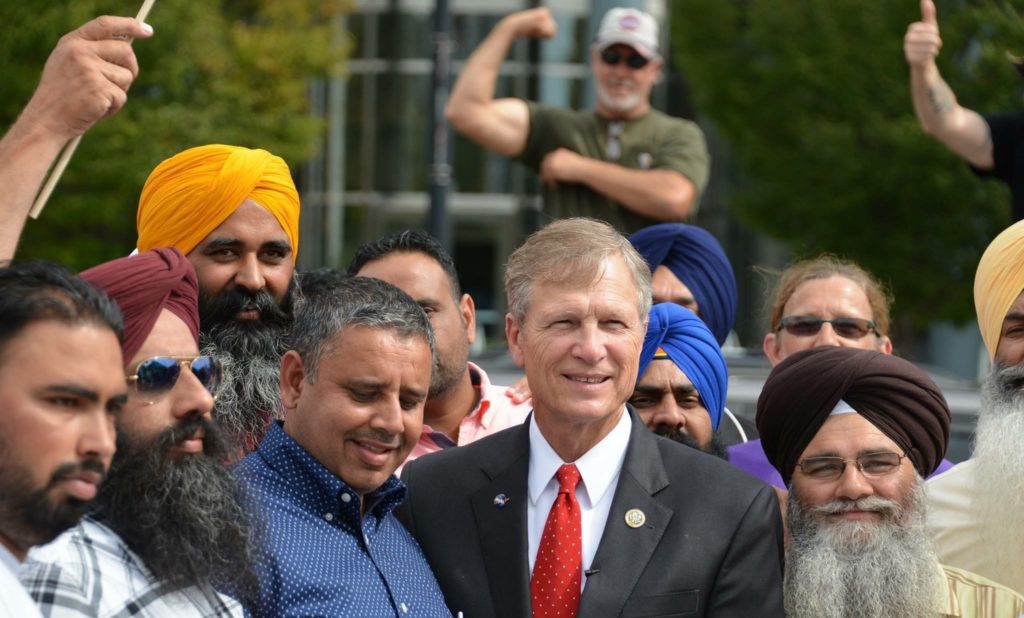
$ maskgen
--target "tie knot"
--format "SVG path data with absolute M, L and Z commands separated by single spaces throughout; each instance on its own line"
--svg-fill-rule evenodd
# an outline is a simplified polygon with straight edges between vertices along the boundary
M 580 479 L 580 474 L 577 468 L 574 464 L 564 464 L 556 471 L 556 477 L 559 482 L 559 492 L 574 492 L 577 485 Z

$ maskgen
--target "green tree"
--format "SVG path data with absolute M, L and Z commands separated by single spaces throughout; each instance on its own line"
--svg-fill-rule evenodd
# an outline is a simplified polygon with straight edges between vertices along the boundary
M 86 134 L 40 220 L 28 222 L 17 256 L 51 258 L 78 269 L 128 253 L 135 244 L 135 212 L 142 185 L 156 163 L 184 149 L 209 142 L 264 148 L 285 158 L 293 169 L 316 154 L 323 128 L 320 120 L 310 116 L 307 95 L 309 79 L 342 71 L 348 50 L 332 43 L 332 17 L 351 8 L 347 0 L 158 0 L 147 20 L 154 27 L 155 37 L 134 45 L 141 73 L 131 88 L 127 105 L 114 117 L 101 122 Z M 101 14 L 135 16 L 142 1 L 110 0 L 57 0 L 50 2 L 5 2 L 0 10 L 0 62 L 5 71 L 0 86 L 0 126 L 9 126 L 32 94 L 47 56 L 62 34 Z
M 961 322 L 973 317 L 972 284 L 978 258 L 993 236 L 1009 223 L 1009 196 L 1002 184 L 976 179 L 964 163 L 921 131 L 913 112 L 901 42 L 908 23 L 921 19 L 917 0 L 870 2 L 859 0 L 675 0 L 671 3 L 673 53 L 691 82 L 699 110 L 722 132 L 737 154 L 742 182 L 729 190 L 728 207 L 750 226 L 784 242 L 798 258 L 826 251 L 855 260 L 890 282 L 897 300 L 895 311 L 902 322 L 920 326 L 943 318 Z M 1005 57 L 1005 50 L 1024 51 L 1024 22 L 1007 1 L 938 1 L 938 16 L 944 42 L 938 65 L 963 104 L 981 112 L 1020 108 L 1021 80 Z

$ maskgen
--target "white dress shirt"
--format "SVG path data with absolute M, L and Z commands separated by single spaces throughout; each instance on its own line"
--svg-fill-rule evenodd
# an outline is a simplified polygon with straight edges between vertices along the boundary
M 566 463 L 574 463 L 582 476 L 575 492 L 581 509 L 582 565 L 584 572 L 590 568 L 606 524 L 631 433 L 632 422 L 624 407 L 619 420 L 610 433 L 574 462 L 564 462 L 545 439 L 532 416 L 529 421 L 529 434 L 530 446 L 528 480 L 529 502 L 527 506 L 528 546 L 529 565 L 532 572 L 549 512 L 558 492 L 559 484 L 555 476 L 559 467 Z M 581 584 L 585 584 L 586 576 L 581 578 Z

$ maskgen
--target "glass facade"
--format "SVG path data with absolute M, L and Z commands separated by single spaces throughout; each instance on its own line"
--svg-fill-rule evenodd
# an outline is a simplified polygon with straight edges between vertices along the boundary
M 356 2 L 354 11 L 337 23 L 339 36 L 348 37 L 352 52 L 344 75 L 330 82 L 312 84 L 313 113 L 325 118 L 329 127 L 321 155 L 299 172 L 303 202 L 301 267 L 344 266 L 360 243 L 403 228 L 425 228 L 429 204 L 434 1 L 365 0 Z M 515 162 L 486 151 L 451 131 L 448 148 L 451 171 L 448 205 L 452 226 L 452 251 L 464 288 L 473 295 L 489 335 L 501 335 L 504 309 L 502 283 L 504 262 L 510 252 L 538 224 L 539 204 L 536 176 Z M 590 36 L 607 7 L 633 5 L 661 15 L 665 2 L 608 2 L 596 0 L 545 1 L 559 24 L 559 36 L 547 42 L 521 41 L 512 48 L 499 77 L 496 95 L 527 98 L 570 107 L 592 106 L 589 68 L 585 65 Z M 466 58 L 504 15 L 540 3 L 491 0 L 450 1 L 452 29 L 451 79 L 452 83 Z M 654 103 L 664 110 L 665 86 L 659 86 Z

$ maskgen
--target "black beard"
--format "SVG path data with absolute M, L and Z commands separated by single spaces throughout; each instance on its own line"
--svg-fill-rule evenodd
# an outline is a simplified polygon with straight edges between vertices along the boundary
M 29 474 L 6 460 L 6 438 L 0 438 L 0 528 L 8 539 L 24 550 L 32 546 L 50 542 L 67 529 L 74 527 L 93 504 L 70 496 L 55 504 L 48 496 L 49 491 L 64 477 L 83 471 L 96 472 L 103 475 L 106 467 L 98 460 L 87 460 L 80 464 L 64 464 L 58 467 L 45 487 L 34 491 L 28 485 Z
M 713 433 L 707 447 L 701 447 L 697 441 L 691 436 L 676 427 L 669 427 L 660 425 L 654 429 L 654 433 L 694 449 L 699 450 L 714 456 L 728 462 L 728 454 L 726 446 L 722 443 L 717 434 Z
M 203 353 L 217 357 L 224 365 L 224 381 L 213 412 L 215 418 L 232 444 L 232 456 L 236 457 L 252 451 L 262 438 L 270 421 L 282 417 L 279 390 L 279 366 L 281 357 L 288 348 L 287 335 L 293 321 L 293 311 L 297 295 L 294 278 L 280 307 L 266 290 L 254 292 L 238 287 L 229 288 L 212 297 L 200 293 L 201 347 Z M 237 320 L 239 311 L 257 309 L 260 317 L 254 320 Z
M 256 579 L 251 567 L 252 546 L 247 517 L 239 491 L 231 474 L 218 462 L 224 454 L 224 444 L 215 425 L 198 417 L 192 417 L 174 427 L 169 428 L 147 443 L 135 440 L 119 427 L 116 455 L 108 477 L 98 496 L 96 517 L 111 527 L 140 558 L 156 579 L 172 591 L 195 585 L 212 599 L 214 587 L 229 591 L 240 599 L 250 598 L 255 591 Z M 169 448 L 192 436 L 199 426 L 205 429 L 204 454 L 170 456 Z

